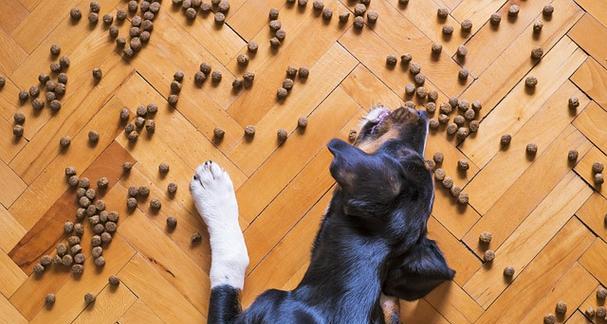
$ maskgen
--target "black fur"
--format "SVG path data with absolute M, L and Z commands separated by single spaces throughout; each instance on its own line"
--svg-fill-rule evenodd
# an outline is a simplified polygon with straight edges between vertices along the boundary
M 313 245 L 310 265 L 301 282 L 293 291 L 269 290 L 258 297 L 248 310 L 235 317 L 236 304 L 224 298 L 238 298 L 223 292 L 213 292 L 209 322 L 218 323 L 385 323 L 379 301 L 381 293 L 409 300 L 421 298 L 443 281 L 453 279 L 454 272 L 449 268 L 435 243 L 426 238 L 427 219 L 430 215 L 434 194 L 431 174 L 424 166 L 423 153 L 427 130 L 427 119 L 425 115 L 401 109 L 390 114 L 392 128 L 399 130 L 400 136 L 384 143 L 378 151 L 370 154 L 340 140 L 333 140 L 327 145 L 334 157 L 330 170 L 338 185 Z M 362 130 L 358 140 L 372 140 L 380 136 L 373 131 L 380 126 L 367 123 Z
M 208 323 L 232 323 L 238 314 L 239 315 L 242 311 L 239 298 L 240 290 L 228 285 L 223 285 L 212 288 L 209 306 L 209 310 Z

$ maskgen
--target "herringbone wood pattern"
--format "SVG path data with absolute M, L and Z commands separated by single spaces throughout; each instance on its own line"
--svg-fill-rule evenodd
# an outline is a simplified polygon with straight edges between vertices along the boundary
M 370 8 L 380 15 L 376 24 L 356 31 L 351 21 L 339 25 L 337 15 L 354 7 L 354 0 L 324 0 L 335 11 L 331 22 L 323 21 L 309 3 L 304 10 L 282 0 L 233 0 L 223 28 L 215 26 L 212 13 L 188 22 L 182 11 L 165 0 L 155 20 L 151 40 L 133 60 L 123 60 L 102 22 L 88 26 L 89 0 L 0 0 L 0 74 L 7 78 L 0 95 L 0 322 L 5 323 L 198 323 L 207 316 L 210 256 L 206 232 L 188 194 L 188 181 L 198 162 L 214 159 L 229 171 L 237 191 L 243 228 L 251 260 L 242 300 L 246 306 L 265 288 L 293 288 L 306 270 L 310 246 L 334 185 L 327 168 L 332 158 L 323 145 L 334 136 L 346 138 L 365 113 L 378 102 L 396 108 L 404 103 L 403 88 L 413 78 L 399 66 L 386 69 L 385 56 L 411 53 L 427 78 L 425 87 L 439 92 L 438 104 L 450 97 L 482 102 L 480 130 L 458 145 L 442 128 L 432 133 L 427 150 L 428 158 L 440 150 L 445 156 L 443 167 L 470 196 L 469 204 L 462 208 L 439 184 L 429 233 L 439 244 L 457 274 L 454 281 L 443 285 L 418 302 L 401 304 L 401 318 L 407 323 L 540 323 L 561 299 L 568 304 L 567 314 L 557 320 L 570 323 L 603 322 L 583 315 L 588 307 L 598 308 L 595 289 L 607 283 L 606 189 L 594 185 L 590 166 L 596 161 L 607 162 L 607 4 L 601 0 L 411 0 L 405 7 L 396 0 L 372 0 Z M 108 209 L 122 214 L 117 234 L 104 254 L 108 264 L 98 272 L 87 254 L 84 274 L 77 280 L 58 266 L 38 277 L 32 273 L 32 265 L 62 239 L 63 221 L 75 218 L 74 193 L 64 181 L 64 168 L 70 164 L 93 181 L 105 175 L 111 182 L 103 197 Z M 38 73 L 49 73 L 49 45 L 58 43 L 70 60 L 68 89 L 59 112 L 33 112 L 30 103 L 19 104 L 18 92 L 37 83 Z M 161 107 L 155 117 L 157 128 L 153 136 L 142 135 L 134 146 L 128 142 L 117 119 L 121 109 L 154 103 Z M 158 213 L 151 212 L 143 201 L 133 213 L 126 210 L 127 187 L 147 185 L 163 205 Z M 298 82 L 284 103 L 274 97 L 289 65 L 310 67 L 308 81 Z M 288 35 L 277 51 L 270 50 L 267 13 L 270 8 L 280 8 L 280 20 Z M 203 61 L 224 74 L 220 85 L 195 86 L 192 75 Z M 185 71 L 183 86 L 176 109 L 166 104 L 174 71 Z M 490 247 L 497 255 L 491 265 L 483 264 L 478 238 L 485 230 L 494 234 Z M 234 93 L 230 83 L 245 71 L 256 72 L 254 87 Z M 251 39 L 261 46 L 244 70 L 236 61 Z M 15 111 L 26 114 L 24 138 L 15 141 L 11 135 Z M 125 0 L 101 0 L 101 16 L 127 7 Z M 275 130 L 283 127 L 291 134 L 285 144 L 277 146 Z M 250 124 L 258 128 L 254 141 L 243 140 L 243 128 Z M 67 14 L 73 6 L 82 9 L 83 19 L 74 25 Z M 525 77 L 536 76 L 540 83 L 532 94 L 525 90 Z M 213 128 L 218 126 L 227 131 L 221 144 L 212 142 Z M 539 64 L 530 59 L 530 50 L 541 46 L 545 55 Z M 106 278 L 115 273 L 123 282 L 117 290 L 110 289 Z M 58 297 L 53 309 L 44 308 L 44 298 L 49 291 Z M 532 142 L 539 146 L 535 159 L 526 158 L 525 146 Z M 504 279 L 501 271 L 508 265 L 517 270 L 511 283 Z M 100 132 L 99 142 L 93 147 L 86 142 L 89 130 Z M 493 12 L 503 13 L 499 28 L 492 27 L 488 19 Z M 509 149 L 500 149 L 499 138 L 507 133 L 513 136 Z M 98 296 L 95 305 L 85 306 L 82 297 L 88 291 Z M 68 151 L 61 151 L 58 142 L 63 135 L 73 138 Z M 458 159 L 468 159 L 471 168 L 465 173 L 456 171 Z M 460 33 L 459 23 L 469 18 L 473 25 L 471 33 Z M 299 116 L 310 118 L 304 133 L 295 130 Z M 177 218 L 178 226 L 172 233 L 165 229 L 168 215 Z M 204 234 L 202 244 L 191 246 L 190 237 L 196 230 Z M 95 66 L 103 69 L 103 79 L 95 84 L 90 73 Z M 521 6 L 517 19 L 506 18 L 511 3 Z M 466 82 L 459 82 L 457 74 L 463 64 L 471 74 Z M 555 8 L 551 20 L 542 16 L 542 8 L 550 2 Z M 569 149 L 580 152 L 575 167 L 566 161 Z M 178 183 L 178 192 L 173 200 L 166 192 L 168 182 Z M 436 19 L 436 10 L 445 7 L 451 13 L 444 22 Z M 170 164 L 170 172 L 162 178 L 157 170 L 160 161 Z M 461 43 L 469 49 L 465 61 L 454 54 Z M 566 103 L 571 96 L 579 97 L 580 106 L 573 112 Z M 443 44 L 440 58 L 431 56 L 431 43 Z M 127 177 L 120 168 L 126 160 L 136 164 Z M 443 24 L 456 27 L 452 37 L 442 37 Z M 544 26 L 539 35 L 533 33 L 533 22 L 540 20 Z M 88 252 L 90 232 L 87 227 L 82 246 Z M 127 35 L 129 22 L 120 25 L 120 35 Z

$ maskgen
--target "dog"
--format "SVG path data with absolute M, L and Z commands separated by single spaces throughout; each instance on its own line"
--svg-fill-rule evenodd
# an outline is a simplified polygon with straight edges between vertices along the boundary
M 452 279 L 455 272 L 449 267 L 435 242 L 427 238 L 427 220 L 431 212 L 434 198 L 434 188 L 431 172 L 427 169 L 423 158 L 428 132 L 428 119 L 425 112 L 403 107 L 391 111 L 383 106 L 369 111 L 353 146 L 337 138 L 328 142 L 328 150 L 334 155 L 329 170 L 336 183 L 334 193 L 312 247 L 310 265 L 298 286 L 293 291 L 269 290 L 258 296 L 247 310 L 242 311 L 239 298 L 249 260 L 245 243 L 238 220 L 238 208 L 232 183 L 228 174 L 216 163 L 208 161 L 196 168 L 190 187 L 194 202 L 209 231 L 212 259 L 210 272 L 211 290 L 208 318 L 208 323 L 398 323 L 398 298 L 410 301 L 421 298 L 441 283 Z M 391 312 L 384 313 L 385 308 L 391 308 Z

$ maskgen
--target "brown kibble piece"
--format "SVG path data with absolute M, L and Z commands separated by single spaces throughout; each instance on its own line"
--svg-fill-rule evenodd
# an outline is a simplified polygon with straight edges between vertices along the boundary
M 525 86 L 530 89 L 534 89 L 536 86 L 538 82 L 537 78 L 533 76 L 530 76 L 525 79 Z
M 442 184 L 445 189 L 451 189 L 453 186 L 453 179 L 451 177 L 447 176 L 443 179 Z
M 600 319 L 605 319 L 605 318 L 607 315 L 607 310 L 605 306 L 598 306 L 596 310 L 596 317 Z
M 94 259 L 94 264 L 98 267 L 103 267 L 105 264 L 105 260 L 103 256 L 100 256 Z
M 503 275 L 508 278 L 512 278 L 513 277 L 515 273 L 515 269 L 511 266 L 506 266 L 503 271 Z
M 539 48 L 534 48 L 531 52 L 531 58 L 534 60 L 540 60 L 542 57 L 544 53 L 542 48 L 538 47 Z
M 277 140 L 279 144 L 280 145 L 284 143 L 287 139 L 288 138 L 288 134 L 286 130 L 282 128 L 277 130 Z
M 545 17 L 551 17 L 554 11 L 554 7 L 553 6 L 549 4 L 549 5 L 544 6 L 542 12 Z
M 169 216 L 166 220 L 166 224 L 167 228 L 171 231 L 175 229 L 177 225 L 177 220 L 175 217 Z
M 377 12 L 371 10 L 367 12 L 367 23 L 373 25 L 371 24 L 375 24 L 377 21 L 379 16 Z
M 600 285 L 596 292 L 596 298 L 600 301 L 605 301 L 605 300 L 607 297 L 607 290 L 605 287 L 601 286 Z
M 500 140 L 500 144 L 502 147 L 506 147 L 510 145 L 512 138 L 512 136 L 508 134 L 505 134 L 501 136 Z
M 169 105 L 173 106 L 174 108 L 177 104 L 180 96 L 173 94 L 168 97 L 168 101 Z
M 162 205 L 160 200 L 158 199 L 152 199 L 149 204 L 150 209 L 155 210 L 155 211 L 160 210 Z
M 433 160 L 435 161 L 437 165 L 441 165 L 442 164 L 444 160 L 444 156 L 443 153 L 439 152 L 436 152 L 433 156 Z
M 601 186 L 604 182 L 604 178 L 602 173 L 598 173 L 593 176 L 594 181 L 595 185 Z
M 550 313 L 544 316 L 543 323 L 546 324 L 552 324 L 556 323 L 556 316 L 554 314 Z
M 298 120 L 297 127 L 302 130 L 306 128 L 308 124 L 308 120 L 307 118 L 302 116 Z
M 172 196 L 176 193 L 178 186 L 177 188 L 177 184 L 173 183 L 169 183 L 167 186 L 167 192 Z
M 77 21 L 81 19 L 82 15 L 82 14 L 79 8 L 72 8 L 70 11 L 70 16 L 73 21 Z
M 599 162 L 594 162 L 592 165 L 592 173 L 594 174 L 598 173 L 602 173 L 604 169 L 604 167 L 603 163 Z
M 163 162 L 159 164 L 158 169 L 160 174 L 167 174 L 169 171 L 169 165 L 165 162 Z
M 472 28 L 472 24 L 471 20 L 467 19 L 466 19 L 461 22 L 461 30 L 465 33 L 466 33 L 470 32 Z
M 280 87 L 277 89 L 276 96 L 278 100 L 282 100 L 286 98 L 288 94 L 288 90 L 283 87 Z
M 494 26 L 498 26 L 500 24 L 501 20 L 501 15 L 498 13 L 493 13 L 490 17 L 490 23 Z
M 386 58 L 386 65 L 390 67 L 396 66 L 397 60 L 396 56 L 392 55 L 388 55 Z
M 80 179 L 79 180 L 78 186 L 81 188 L 83 188 L 88 189 L 90 186 L 90 180 L 88 178 L 84 177 Z
M 56 300 L 56 297 L 54 293 L 48 293 L 45 297 L 45 306 L 49 308 L 53 306 Z
M 488 232 L 484 231 L 486 232 L 481 232 L 479 236 L 479 241 L 480 243 L 488 245 L 491 242 L 492 238 L 492 233 Z
M 578 156 L 579 154 L 577 150 L 570 150 L 568 153 L 568 161 L 572 163 L 573 163 L 577 162 Z
M 83 273 L 84 269 L 84 266 L 81 264 L 73 264 L 71 268 L 71 271 L 74 276 L 79 276 Z
M 442 27 L 442 31 L 443 35 L 447 36 L 448 37 L 452 35 L 454 30 L 454 28 L 453 27 L 449 25 L 446 25 Z
M 460 205 L 464 205 L 468 204 L 469 200 L 469 195 L 467 193 L 461 192 L 460 192 L 457 198 L 457 200 Z
M 136 208 L 137 206 L 137 200 L 135 198 L 131 197 L 127 199 L 127 208 L 130 210 L 132 210 Z
M 495 252 L 492 250 L 486 250 L 484 253 L 483 257 L 483 261 L 486 262 L 492 262 L 495 258 Z
M 575 96 L 573 96 L 568 99 L 568 107 L 573 110 L 577 109 L 577 108 L 579 105 L 579 99 Z
M 439 43 L 433 43 L 431 47 L 431 52 L 433 56 L 439 56 L 441 54 L 442 50 L 442 45 Z
M 193 245 L 201 242 L 202 241 L 202 237 L 200 233 L 198 232 L 196 232 L 192 234 L 191 239 L 191 244 Z
M 449 14 L 449 10 L 446 8 L 439 8 L 437 11 L 437 17 L 442 20 L 443 20 L 447 18 Z
M 585 310 L 586 317 L 587 315 L 590 318 L 594 317 L 595 313 L 595 311 L 591 306 L 587 306 L 589 307 Z
M 84 296 L 84 300 L 86 305 L 90 304 L 94 302 L 95 302 L 96 298 L 92 293 L 86 293 Z
M 561 316 L 566 314 L 567 310 L 567 304 L 563 301 L 562 300 L 558 302 L 557 303 L 555 306 L 555 312 L 556 314 Z
M 108 282 L 111 287 L 115 287 L 119 286 L 120 282 L 120 280 L 117 276 L 113 275 L 112 275 L 108 277 Z
M 532 143 L 528 143 L 526 147 L 526 152 L 530 157 L 534 157 L 537 153 L 538 148 L 536 144 Z
M 445 170 L 441 168 L 438 168 L 434 170 L 434 178 L 438 181 L 442 181 L 445 179 L 446 175 L 446 174 Z
M 458 170 L 466 172 L 469 168 L 469 164 L 467 160 L 461 159 L 457 161 Z
M 353 24 L 354 28 L 358 29 L 362 29 L 364 26 L 364 18 L 361 16 L 356 16 L 354 19 Z

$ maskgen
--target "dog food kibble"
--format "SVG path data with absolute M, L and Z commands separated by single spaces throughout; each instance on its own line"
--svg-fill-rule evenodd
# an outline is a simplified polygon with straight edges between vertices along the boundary
M 101 80 L 102 76 L 102 71 L 101 69 L 97 67 L 92 70 L 92 74 L 95 81 L 97 81 Z
M 286 130 L 282 128 L 277 131 L 277 140 L 279 144 L 279 145 L 283 143 L 287 140 L 288 136 L 288 134 Z
M 313 9 L 319 11 L 323 9 L 324 8 L 324 4 L 322 0 L 314 0 L 313 3 Z
M 113 275 L 112 275 L 108 277 L 108 282 L 111 287 L 115 287 L 119 286 L 120 282 L 119 278 L 117 276 Z
M 191 235 L 191 243 L 192 245 L 200 243 L 202 241 L 202 237 L 200 233 L 198 232 L 196 232 Z
M 439 111 L 443 114 L 448 115 L 453 111 L 453 107 L 450 104 L 446 103 L 442 103 L 439 108 Z
M 170 168 L 168 164 L 165 162 L 163 162 L 159 164 L 158 169 L 160 174 L 164 174 L 163 175 L 168 173 Z
M 106 14 L 102 17 L 103 22 L 107 25 L 111 25 L 114 19 L 114 17 L 110 14 Z
M 439 56 L 441 54 L 442 50 L 442 45 L 438 43 L 433 43 L 431 47 L 431 51 L 432 55 L 437 56 Z
M 429 122 L 429 128 L 433 130 L 439 129 L 437 128 L 440 126 L 440 122 L 439 121 L 435 119 L 431 119 Z
M 82 15 L 82 14 L 79 8 L 72 8 L 70 11 L 70 16 L 72 20 L 77 21 L 81 19 Z
M 434 114 L 436 110 L 436 105 L 434 101 L 430 101 L 432 102 L 427 102 L 424 106 L 425 109 L 428 114 Z M 431 99 L 431 95 L 432 91 L 428 94 L 428 99 Z
M 469 162 L 467 160 L 461 159 L 457 162 L 458 169 L 461 171 L 467 171 L 469 168 Z
M 18 97 L 21 103 L 25 102 L 29 97 L 29 93 L 28 92 L 23 90 L 19 92 Z
M 73 259 L 75 264 L 83 264 L 85 260 L 85 258 L 84 254 L 80 253 L 79 253 L 75 255 L 74 255 Z
M 169 216 L 166 220 L 166 224 L 167 228 L 171 231 L 175 229 L 177 225 L 177 220 L 175 217 Z
M 277 48 L 281 45 L 281 41 L 276 37 L 272 37 L 270 40 L 270 44 L 272 48 Z
M 31 86 L 29 90 L 29 96 L 32 98 L 37 98 L 40 92 L 39 87 L 34 85 L 35 86 Z
M 109 34 L 111 38 L 115 38 L 118 37 L 119 33 L 119 31 L 118 27 L 114 26 L 110 26 L 108 30 Z
M 410 83 L 409 83 L 405 85 L 405 94 L 408 96 L 412 96 L 415 92 L 416 89 L 414 84 Z
M 454 123 L 460 127 L 462 127 L 464 124 L 466 120 L 466 118 L 465 117 L 460 115 L 456 115 L 453 120 Z
M 64 233 L 67 234 L 71 234 L 73 231 L 74 227 L 74 223 L 70 222 L 71 221 L 66 221 L 64 224 Z
M 534 60 L 540 60 L 542 58 L 543 54 L 543 49 L 538 47 L 539 48 L 534 48 L 531 52 L 531 58 Z
M 530 76 L 525 79 L 525 86 L 530 89 L 534 89 L 536 86 L 538 82 L 537 78 L 533 76 Z
M 596 310 L 596 317 L 602 319 L 604 319 L 607 315 L 607 310 L 605 306 L 598 306 Z
M 451 177 L 447 176 L 443 179 L 442 184 L 445 189 L 451 189 L 453 186 L 453 179 Z
M 568 162 L 569 160 L 572 164 L 573 163 L 577 162 L 578 156 L 579 154 L 577 150 L 570 150 L 568 153 Z
M 568 107 L 573 110 L 574 110 L 580 105 L 578 97 L 574 96 L 573 96 L 568 99 Z
M 32 103 L 32 107 L 35 111 L 39 111 L 43 109 L 45 104 L 43 101 L 37 98 L 36 98 L 32 100 L 31 105 Z M 54 104 L 53 106 L 52 103 L 57 100 L 53 100 L 49 105 L 52 111 L 55 112 L 59 109 L 55 110 L 54 108 Z
M 73 264 L 71 267 L 71 271 L 74 276 L 80 276 L 84 271 L 84 266 L 81 264 Z
M 515 273 L 515 269 L 511 266 L 506 266 L 503 271 L 503 275 L 508 278 L 512 278 L 513 277 Z
M 591 318 L 594 317 L 595 313 L 595 310 L 590 306 L 583 312 L 585 313 L 587 317 Z
M 173 106 L 174 108 L 177 104 L 180 96 L 173 94 L 169 96 L 167 102 L 168 100 L 169 105 Z
M 450 188 L 450 192 L 452 196 L 457 198 L 460 194 L 461 194 L 462 190 L 461 188 L 455 185 L 454 185 Z
M 553 13 L 554 9 L 555 8 L 551 5 L 547 5 L 543 8 L 542 12 L 545 17 L 551 17 Z
M 492 250 L 486 250 L 483 256 L 484 263 L 485 262 L 492 262 L 495 258 L 495 252 Z
M 71 245 L 70 252 L 73 255 L 80 253 L 82 250 L 82 248 L 80 244 L 76 244 L 72 246 Z
M 56 298 L 55 294 L 51 293 L 48 293 L 45 297 L 45 305 L 50 308 L 51 307 L 53 306 L 56 300 Z
M 280 21 L 281 20 L 273 20 L 269 22 L 269 26 L 273 31 L 277 31 L 277 30 L 281 29 L 282 25 Z
M 501 20 L 501 15 L 498 13 L 493 13 L 490 17 L 490 23 L 494 26 L 498 26 L 500 24 Z
M 432 160 L 425 160 L 424 163 L 427 170 L 431 171 L 435 169 L 436 169 L 436 163 Z
M 364 4 L 360 3 L 359 3 L 354 6 L 354 15 L 357 16 L 363 16 L 365 13 L 367 9 L 367 8 Z
M 364 18 L 361 16 L 355 16 L 353 23 L 353 26 L 357 29 L 362 29 L 364 26 Z
M 476 113 L 474 109 L 470 108 L 464 112 L 464 118 L 469 121 L 473 120 L 476 116 Z
M 607 289 L 602 286 L 600 286 L 597 290 L 596 294 L 596 298 L 600 301 L 605 301 L 605 300 L 607 297 Z
M 79 180 L 78 186 L 81 188 L 83 188 L 88 189 L 90 186 L 90 182 L 88 178 L 84 177 L 80 179 Z
M 443 35 L 447 36 L 448 37 L 452 35 L 454 30 L 454 28 L 453 27 L 449 25 L 446 25 L 442 27 L 442 31 Z
M 248 64 L 249 60 L 247 56 L 243 54 L 241 54 L 237 56 L 237 61 L 239 65 L 244 66 Z
M 444 156 L 443 153 L 439 152 L 436 152 L 433 156 L 433 160 L 435 161 L 437 165 L 441 165 L 442 164 L 444 160 Z
M 466 33 L 470 32 L 472 28 L 472 22 L 468 19 L 466 19 L 461 22 L 461 30 Z
M 373 24 L 374 24 L 377 22 L 379 15 L 376 11 L 368 11 L 367 14 L 367 22 L 372 25 Z
M 45 267 L 51 266 L 52 260 L 51 256 L 47 255 L 43 255 L 40 259 L 40 264 Z
M 391 67 L 396 65 L 397 62 L 397 58 L 393 55 L 388 55 L 386 58 L 386 65 Z
M 446 131 L 448 135 L 453 135 L 458 131 L 458 127 L 457 124 L 453 123 L 449 123 L 447 126 Z
M 467 80 L 469 75 L 469 71 L 465 68 L 461 68 L 458 73 L 458 79 L 462 81 L 466 81 Z
M 61 242 L 56 245 L 56 249 L 57 255 L 62 256 L 66 254 L 67 252 L 67 247 L 65 243 L 64 243 Z
M 101 241 L 103 244 L 107 244 L 112 241 L 112 236 L 111 234 L 107 232 L 103 232 L 100 236 L 101 237 Z
M 136 198 L 131 197 L 127 199 L 127 208 L 130 210 L 132 210 L 136 208 L 137 206 L 137 202 Z
M 160 209 L 162 205 L 161 206 L 161 201 L 157 199 L 152 199 L 149 204 L 150 209 L 155 210 L 157 210 L 156 211 Z
M 532 143 L 528 144 L 527 144 L 526 148 L 526 152 L 529 156 L 534 157 L 537 153 L 538 148 L 536 144 Z
M 556 316 L 554 314 L 550 313 L 544 316 L 543 323 L 546 324 L 552 324 L 556 323 Z
M 457 198 L 457 200 L 460 205 L 464 205 L 468 204 L 469 200 L 469 195 L 467 193 L 461 192 L 460 192 Z
M 602 185 L 604 182 L 604 178 L 602 173 L 596 173 L 593 178 L 596 185 Z
M 67 241 L 70 247 L 76 245 L 80 243 L 81 241 L 79 237 L 75 235 L 72 235 L 67 238 Z
M 566 314 L 567 310 L 567 304 L 563 301 L 559 301 L 555 306 L 555 312 L 556 314 L 561 316 Z
M 297 127 L 302 130 L 306 128 L 308 124 L 308 120 L 307 118 L 302 116 L 302 117 L 299 118 L 297 123 Z
M 446 8 L 439 8 L 437 11 L 437 17 L 443 20 L 447 18 L 449 14 L 449 10 Z
M 356 130 L 352 129 L 349 132 L 348 136 L 348 140 L 350 143 L 354 143 L 356 140 L 358 134 Z
M 75 175 L 68 177 L 68 183 L 70 187 L 75 187 L 77 186 L 79 182 L 79 178 Z
M 45 270 L 44 265 L 43 267 L 40 263 L 36 263 L 36 265 L 35 263 L 32 269 L 33 271 L 36 275 L 41 275 Z
M 442 181 L 445 179 L 446 175 L 446 174 L 445 170 L 441 168 L 436 168 L 434 172 L 434 178 L 438 181 Z
M 49 108 L 54 112 L 58 112 L 61 108 L 62 106 L 60 101 L 55 99 L 56 100 L 52 100 L 49 104 Z
M 219 71 L 213 71 L 211 74 L 211 79 L 213 82 L 214 83 L 219 83 L 222 79 L 222 73 Z
M 502 147 L 506 147 L 510 145 L 512 138 L 512 136 L 508 134 L 505 134 L 501 136 L 500 140 L 500 144 Z
M 339 15 L 339 22 L 342 24 L 344 24 L 349 20 L 350 12 L 346 11 L 345 11 Z
M 481 232 L 479 236 L 479 242 L 483 244 L 487 245 L 491 242 L 492 238 L 492 233 L 488 232 Z
M 116 232 L 117 228 L 117 224 L 111 221 L 107 221 L 104 226 L 105 227 L 105 231 L 109 233 L 113 233 Z
M 602 172 L 604 169 L 604 165 L 602 163 L 598 162 L 594 162 L 592 165 L 592 172 L 595 173 L 602 173 Z
M 277 89 L 277 91 L 276 95 L 278 100 L 282 100 L 286 98 L 288 94 L 288 90 L 283 87 L 281 87 Z
M 103 253 L 103 248 L 100 246 L 96 246 L 91 249 L 91 254 L 93 258 L 96 258 L 102 255 Z
M 50 51 L 51 55 L 56 56 L 58 56 L 60 54 L 61 48 L 60 46 L 56 44 L 52 44 L 50 48 Z
M 509 7 L 508 12 L 508 16 L 513 17 L 514 17 L 518 16 L 519 10 L 520 12 L 520 7 L 518 5 L 514 4 L 513 4 Z
M 88 20 L 91 25 L 93 25 L 97 23 L 99 18 L 97 13 L 93 12 L 90 12 L 88 16 Z
M 90 304 L 94 302 L 95 302 L 96 297 L 91 293 L 86 293 L 84 296 L 84 300 L 86 305 Z

